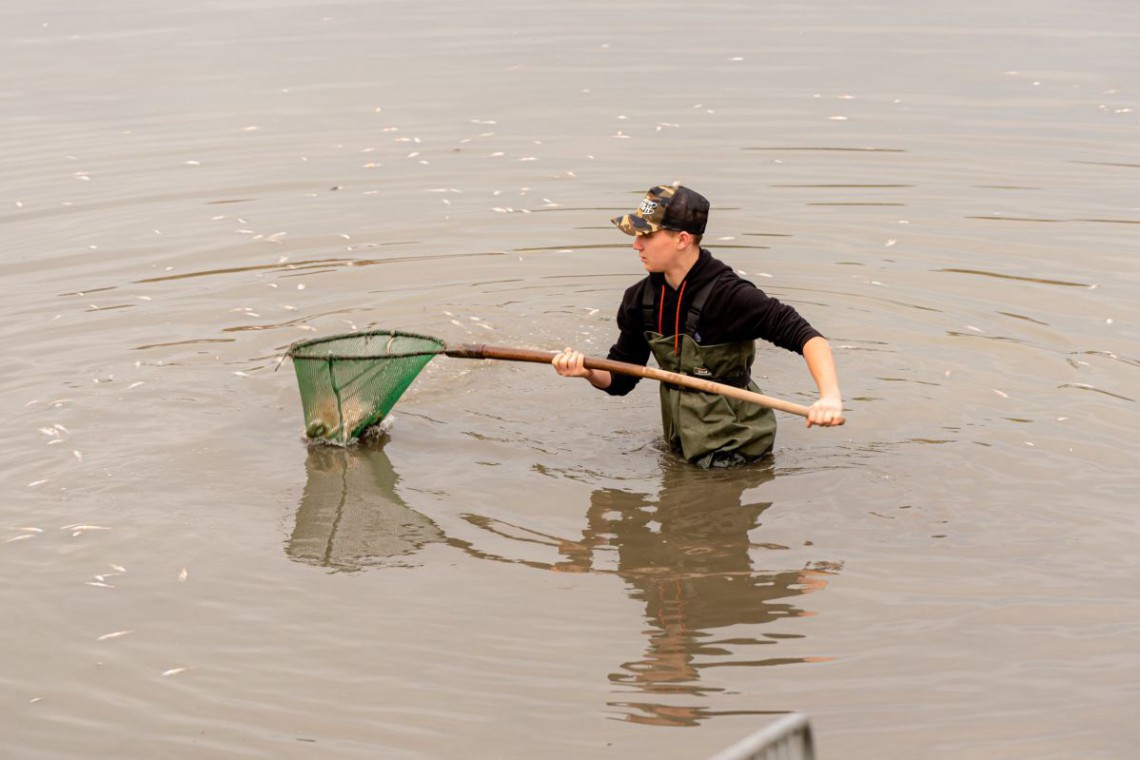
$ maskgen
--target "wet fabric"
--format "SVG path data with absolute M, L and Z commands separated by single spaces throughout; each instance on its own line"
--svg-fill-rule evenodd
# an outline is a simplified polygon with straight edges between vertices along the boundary
M 767 455 L 773 448 L 777 424 L 773 410 L 755 404 L 715 394 L 685 389 L 663 383 L 660 388 L 662 423 L 665 440 L 683 458 L 703 468 L 741 465 Z M 747 342 L 701 346 L 689 336 L 681 336 L 676 354 L 674 337 L 650 332 L 646 336 L 656 361 L 663 370 L 710 379 L 747 377 L 755 357 L 754 344 Z M 761 390 L 749 379 L 744 387 L 756 393 Z

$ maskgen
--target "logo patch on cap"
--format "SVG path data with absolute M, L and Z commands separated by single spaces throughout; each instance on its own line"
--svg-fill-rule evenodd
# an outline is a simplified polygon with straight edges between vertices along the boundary
M 610 220 L 625 233 L 631 235 L 647 235 L 662 229 L 686 231 L 695 236 L 704 234 L 709 206 L 707 199 L 695 192 L 679 185 L 659 185 L 650 188 L 634 213 L 615 217 Z

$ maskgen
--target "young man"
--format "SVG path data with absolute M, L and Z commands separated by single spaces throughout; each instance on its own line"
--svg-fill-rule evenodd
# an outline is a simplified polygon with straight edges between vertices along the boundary
M 842 424 L 842 399 L 829 342 L 791 307 L 770 297 L 699 246 L 708 220 L 709 200 L 689 188 L 675 185 L 651 187 L 636 212 L 611 219 L 622 231 L 634 237 L 633 246 L 649 275 L 626 290 L 616 318 L 620 332 L 608 355 L 609 359 L 645 365 L 652 353 L 660 368 L 758 391 L 750 376 L 757 338 L 802 355 L 819 390 L 819 399 L 811 406 L 807 425 L 829 426 Z M 660 391 L 664 436 L 673 450 L 700 467 L 739 465 L 763 457 L 773 449 L 777 421 L 771 409 L 725 397 L 662 384 Z M 552 359 L 555 370 L 564 377 L 581 377 L 611 395 L 626 395 L 640 378 L 584 368 L 584 355 L 569 347 Z

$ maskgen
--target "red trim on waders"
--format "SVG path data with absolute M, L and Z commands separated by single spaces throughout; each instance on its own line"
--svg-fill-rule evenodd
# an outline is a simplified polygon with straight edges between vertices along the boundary
M 687 312 L 685 329 L 681 330 L 679 316 L 682 306 L 682 301 L 687 279 L 682 282 L 681 289 L 678 293 L 674 348 L 675 355 L 679 354 L 679 334 L 689 335 L 700 344 L 697 334 L 697 330 L 704 305 L 716 285 L 729 274 L 730 270 L 725 270 L 725 272 L 699 286 L 692 297 Z M 657 335 L 663 335 L 663 322 L 664 303 L 667 293 L 666 285 L 662 284 L 659 295 L 655 300 L 654 296 L 655 290 L 651 287 L 646 287 L 642 297 L 642 316 L 646 331 L 652 331 L 655 323 Z
M 678 293 L 675 317 L 674 338 L 674 356 L 679 355 L 680 333 L 680 315 L 683 296 L 687 283 L 687 279 L 683 281 Z M 663 334 L 663 311 L 666 292 L 666 287 L 663 283 L 661 290 L 661 295 L 658 304 L 658 311 L 657 330 L 658 334 Z
M 680 335 L 680 313 L 683 296 L 687 283 L 687 279 L 682 282 L 678 295 L 675 320 L 674 347 L 674 356 L 679 355 Z

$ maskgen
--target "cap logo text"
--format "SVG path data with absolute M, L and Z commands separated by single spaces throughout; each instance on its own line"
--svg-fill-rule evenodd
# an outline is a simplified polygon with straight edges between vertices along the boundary
M 644 215 L 652 215 L 657 209 L 659 204 L 655 202 L 646 199 L 642 201 L 639 207 L 639 212 Z

